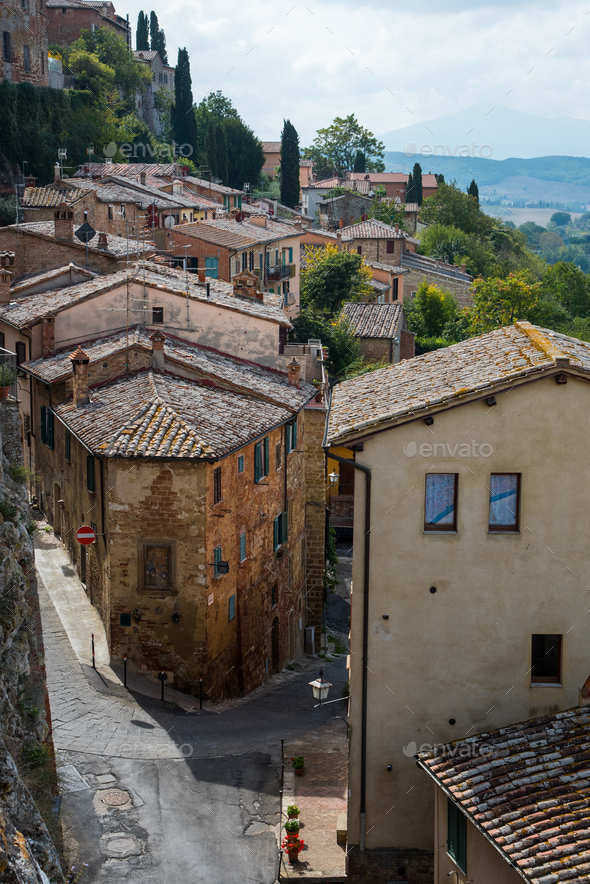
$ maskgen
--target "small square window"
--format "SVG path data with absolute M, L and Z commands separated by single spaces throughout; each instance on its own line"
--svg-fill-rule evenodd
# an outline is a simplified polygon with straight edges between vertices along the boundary
M 490 478 L 489 519 L 489 532 L 519 532 L 520 484 L 520 474 L 492 474 Z
M 561 684 L 561 660 L 562 636 L 558 634 L 533 634 L 531 652 L 531 683 Z
M 458 474 L 448 474 L 426 473 L 424 530 L 428 531 L 445 532 L 443 531 L 455 532 L 457 527 L 456 518 L 457 504 Z
M 237 470 L 238 468 L 238 473 L 243 473 L 244 471 L 244 456 L 239 456 L 238 459 Z
M 123 627 L 130 627 L 131 625 L 131 614 L 129 613 L 121 613 L 120 616 L 120 626 Z
M 228 622 L 235 618 L 236 598 L 235 594 L 230 597 L 228 603 Z
M 393 240 L 388 240 L 386 244 L 386 253 L 389 254 L 393 254 L 395 250 L 395 241 Z
M 154 307 L 152 310 L 152 324 L 163 324 L 164 322 L 163 307 Z

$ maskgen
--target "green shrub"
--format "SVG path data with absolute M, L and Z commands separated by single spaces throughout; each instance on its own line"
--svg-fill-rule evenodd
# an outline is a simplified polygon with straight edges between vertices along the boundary
M 0 501 L 0 515 L 2 515 L 4 521 L 15 521 L 18 513 L 17 507 L 11 504 L 6 501 Z

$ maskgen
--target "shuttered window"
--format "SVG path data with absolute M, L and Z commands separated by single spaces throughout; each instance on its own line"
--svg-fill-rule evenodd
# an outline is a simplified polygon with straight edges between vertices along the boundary
M 64 450 L 65 460 L 69 462 L 71 461 L 71 433 L 67 430 L 65 431 Z
M 241 562 L 245 560 L 247 556 L 246 555 L 246 533 L 241 534 L 239 539 L 240 543 L 240 560 Z
M 285 510 L 276 517 L 273 523 L 273 549 L 276 553 L 280 546 L 288 541 L 288 515 Z
M 256 443 L 254 451 L 254 479 L 257 484 L 259 482 L 269 474 L 269 438 L 265 437 L 260 443 Z
M 448 853 L 462 871 L 466 873 L 467 833 L 467 819 L 451 799 L 448 799 L 447 807 L 448 809 L 448 830 L 447 849 Z
M 286 444 L 287 454 L 297 449 L 297 421 L 295 420 L 294 422 L 286 425 Z
M 214 470 L 214 504 L 220 502 L 222 498 L 221 487 L 221 467 L 219 467 Z
M 236 598 L 235 594 L 229 597 L 228 606 L 228 621 L 231 621 L 235 616 Z
M 41 405 L 41 441 L 52 450 L 54 447 L 54 415 L 50 408 Z
M 95 461 L 93 455 L 88 455 L 87 460 L 87 490 L 93 492 L 95 491 Z

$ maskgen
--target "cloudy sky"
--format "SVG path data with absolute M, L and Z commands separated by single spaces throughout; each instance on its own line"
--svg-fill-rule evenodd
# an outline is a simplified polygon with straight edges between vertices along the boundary
M 309 5 L 279 0 L 227 0 L 215 3 L 192 0 L 152 0 L 149 8 L 139 0 L 115 1 L 118 13 L 128 12 L 135 28 L 138 10 L 154 8 L 165 31 L 171 64 L 175 63 L 178 46 L 186 46 L 190 54 L 195 101 L 211 90 L 222 89 L 262 140 L 279 139 L 283 118 L 289 117 L 298 130 L 302 147 L 310 143 L 317 128 L 328 124 L 337 115 L 355 114 L 361 123 L 378 134 L 451 113 L 485 101 L 548 117 L 563 115 L 590 120 L 588 85 L 590 78 L 590 3 L 502 0 L 491 2 L 456 0 L 405 3 L 374 0 L 366 3 L 309 1 Z

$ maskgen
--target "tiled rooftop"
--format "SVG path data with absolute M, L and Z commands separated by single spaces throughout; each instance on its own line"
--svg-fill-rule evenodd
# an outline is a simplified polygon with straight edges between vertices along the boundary
M 524 879 L 532 884 L 556 884 L 560 882 L 587 882 L 590 878 L 590 707 L 583 707 L 541 717 L 453 743 L 454 758 L 428 751 L 419 753 L 420 765 L 461 809 L 475 826 L 491 840 L 507 862 L 513 864 Z M 485 754 L 477 751 L 485 746 Z
M 128 254 L 147 253 L 152 252 L 155 247 L 153 243 L 148 241 L 138 243 L 136 239 L 114 236 L 106 233 L 107 241 L 107 250 L 98 249 L 93 243 L 98 242 L 98 230 L 97 236 L 89 245 L 89 251 L 93 254 L 109 254 L 122 257 Z M 24 222 L 17 226 L 20 233 L 28 233 L 55 242 L 55 229 L 53 221 Z M 69 242 L 70 247 L 77 248 L 86 253 L 86 245 L 80 242 L 74 235 L 73 242 Z M 10 228 L 16 230 L 17 225 L 9 225 Z
M 220 209 L 220 204 L 205 197 L 186 190 L 181 194 L 174 194 L 161 189 L 162 179 L 153 179 L 151 184 L 142 185 L 139 180 L 117 175 L 107 175 L 96 185 L 97 198 L 104 202 L 133 202 L 145 209 L 152 203 L 163 209 L 178 207 Z
M 180 165 L 175 163 L 169 164 L 147 163 L 106 163 L 90 162 L 82 165 L 74 174 L 74 178 L 91 177 L 103 177 L 107 175 L 118 175 L 139 179 L 142 172 L 160 178 L 175 178 L 181 176 Z
M 281 141 L 263 141 L 262 146 L 265 153 L 275 153 L 280 152 L 281 148 Z
M 133 55 L 137 58 L 142 59 L 148 61 L 152 60 L 159 54 L 157 50 L 149 50 L 144 49 L 140 50 L 133 50 Z
M 357 303 L 350 302 L 343 304 L 343 311 L 346 318 L 354 330 L 355 334 L 359 337 L 384 338 L 392 338 L 396 335 L 402 315 L 402 307 L 400 302 L 387 304 Z
M 408 233 L 400 229 L 397 232 L 394 227 L 378 220 L 366 220 L 343 228 L 339 231 L 343 237 L 351 237 L 355 239 L 408 239 L 410 238 Z
M 397 265 L 384 264 L 379 262 L 375 262 L 369 261 L 365 258 L 365 264 L 372 268 L 385 271 L 396 274 L 401 274 L 408 273 L 410 270 Z
M 409 175 L 404 173 L 391 172 L 377 173 L 362 173 L 350 172 L 347 173 L 349 180 L 353 181 L 364 180 L 368 180 L 373 184 L 402 183 L 407 183 Z M 429 188 L 438 186 L 436 179 L 434 174 L 424 173 L 422 177 L 423 186 Z
M 18 297 L 32 287 L 69 274 L 72 270 L 76 273 L 85 276 L 89 279 L 95 279 L 97 274 L 89 269 L 70 262 L 69 264 L 51 270 L 38 273 L 22 278 L 19 283 L 10 289 L 10 297 Z
M 70 205 L 83 198 L 84 193 L 75 188 L 64 188 L 58 189 L 51 186 L 45 187 L 27 187 L 25 189 L 22 201 L 22 205 L 27 208 L 50 207 L 55 207 L 59 206 L 63 203 Z
M 75 285 L 31 295 L 0 307 L 0 318 L 18 328 L 24 328 L 28 325 L 39 321 L 45 316 L 52 315 L 94 296 L 124 284 L 130 279 L 140 283 L 146 282 L 147 286 L 187 296 L 187 275 L 182 271 L 145 261 L 145 273 L 143 262 L 131 267 Z M 237 312 L 255 316 L 290 327 L 290 322 L 279 305 L 279 300 L 265 293 L 263 301 L 245 298 L 234 298 L 232 284 L 217 280 L 209 280 L 210 302 Z M 207 302 L 206 283 L 199 283 L 194 275 L 188 274 L 188 298 Z
M 590 344 L 564 335 L 535 327 L 525 322 L 518 323 L 366 374 L 338 384 L 334 387 L 329 417 L 328 438 L 331 444 L 380 426 L 390 426 L 397 421 L 435 407 L 455 404 L 477 393 L 487 391 L 563 366 L 585 374 L 590 374 Z
M 260 226 L 246 221 L 239 223 L 233 220 L 217 220 L 201 221 L 175 228 L 178 233 L 194 237 L 213 244 L 236 249 L 245 248 L 262 243 L 267 243 L 290 237 L 301 236 L 301 231 L 292 226 L 279 223 L 269 223 L 267 227 Z
M 72 402 L 57 406 L 54 410 L 72 432 L 95 453 L 110 456 L 134 457 L 221 457 L 254 439 L 292 417 L 291 411 L 248 395 L 214 387 L 209 384 L 151 370 L 147 370 L 93 389 L 90 403 L 75 408 Z
M 437 273 L 447 277 L 459 279 L 465 282 L 471 282 L 474 278 L 464 271 L 458 266 L 446 263 L 427 256 L 420 255 L 416 253 L 408 252 L 402 254 L 402 264 L 410 270 L 414 270 L 432 273 Z
M 183 180 L 191 184 L 197 185 L 211 190 L 211 191 L 229 195 L 243 195 L 243 191 L 220 184 L 214 182 L 210 182 L 205 179 L 201 179 L 190 175 L 183 179 Z
M 300 388 L 290 385 L 286 373 L 262 367 L 254 363 L 166 335 L 164 346 L 165 362 L 191 369 L 197 377 L 210 379 L 219 386 L 228 386 L 237 391 L 256 396 L 293 411 L 297 411 L 318 393 L 313 385 L 302 382 Z M 140 327 L 133 327 L 126 331 L 122 331 L 90 341 L 84 340 L 83 348 L 90 360 L 90 364 L 99 363 L 129 348 L 136 347 L 151 353 L 152 345 L 148 331 Z M 23 367 L 44 382 L 54 383 L 72 375 L 72 364 L 69 356 L 73 349 L 70 345 L 52 357 L 25 363 Z

